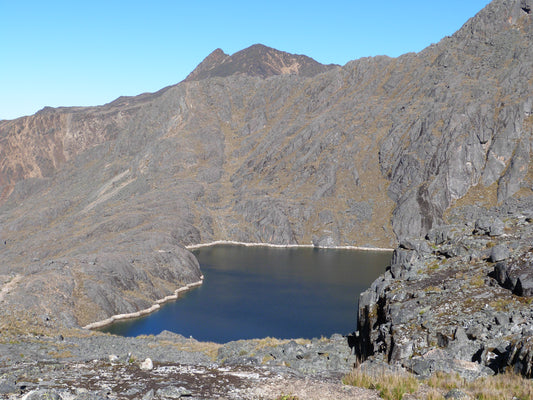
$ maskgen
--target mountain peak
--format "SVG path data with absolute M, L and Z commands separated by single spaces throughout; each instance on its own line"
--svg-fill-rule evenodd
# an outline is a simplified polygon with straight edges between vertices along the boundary
M 224 77 L 236 74 L 241 74 L 265 78 L 276 75 L 289 74 L 294 74 L 311 77 L 335 67 L 335 65 L 323 65 L 311 58 L 303 55 L 298 55 L 280 51 L 262 44 L 255 44 L 229 56 L 220 49 L 216 49 L 205 58 L 184 81 L 196 81 L 213 77 Z
M 533 0 L 493 0 L 477 14 L 466 22 L 460 30 L 453 35 L 462 40 L 468 39 L 474 37 L 479 40 L 490 42 L 492 37 L 506 31 L 513 30 L 517 30 L 525 32 L 531 32 L 533 19 Z
M 185 80 L 187 81 L 191 81 L 204 79 L 205 76 L 209 76 L 211 71 L 222 63 L 225 59 L 229 57 L 221 48 L 217 48 L 206 57 L 187 77 Z

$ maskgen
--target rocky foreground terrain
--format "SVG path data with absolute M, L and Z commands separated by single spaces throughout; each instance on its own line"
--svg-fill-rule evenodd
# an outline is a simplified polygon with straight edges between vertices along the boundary
M 389 270 L 361 295 L 359 306 L 358 332 L 354 342 L 363 358 L 399 364 L 420 376 L 428 376 L 438 371 L 449 373 L 454 372 L 471 379 L 492 374 L 510 369 L 527 377 L 533 376 L 533 196 L 520 201 L 512 200 L 489 210 L 473 206 L 458 208 L 447 217 L 451 224 L 435 227 L 422 239 L 405 239 L 394 252 Z
M 378 395 L 339 385 L 339 378 L 359 360 L 370 369 L 390 363 L 424 377 L 436 371 L 456 372 L 469 379 L 510 369 L 532 378 L 533 292 L 532 162 L 533 130 L 533 5 L 531 0 L 494 0 L 454 34 L 416 54 L 355 60 L 343 66 L 323 65 L 309 58 L 255 45 L 229 56 L 217 48 L 182 82 L 155 93 L 121 98 L 100 107 L 46 108 L 34 115 L 0 123 L 0 397 L 33 399 L 146 398 L 274 398 L 290 387 L 310 398 L 317 398 L 319 386 L 331 398 Z M 203 278 L 197 260 L 185 247 L 218 240 L 277 244 L 312 244 L 320 248 L 341 245 L 396 248 L 389 270 L 360 297 L 357 334 L 307 342 L 240 342 L 223 345 L 205 344 L 166 333 L 157 337 L 126 339 L 88 332 L 81 327 L 121 314 L 138 313 Z
M 369 399 L 379 398 L 373 391 L 356 388 L 343 388 L 339 379 L 349 371 L 355 359 L 342 336 L 336 335 L 329 339 L 285 341 L 267 339 L 233 342 L 223 345 L 199 342 L 168 332 L 163 332 L 155 337 L 125 338 L 102 335 L 79 334 L 55 337 L 34 335 L 17 336 L 0 342 L 0 398 L 18 399 L 24 395 L 29 399 L 166 399 L 179 398 L 202 399 L 266 399 L 315 388 L 306 398 L 351 398 L 362 395 Z

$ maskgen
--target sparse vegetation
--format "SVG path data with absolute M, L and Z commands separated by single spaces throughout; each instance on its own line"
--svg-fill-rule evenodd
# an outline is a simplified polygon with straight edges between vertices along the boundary
M 299 398 L 298 397 L 291 394 L 287 395 L 281 395 L 276 398 L 276 400 L 299 400 Z
M 265 355 L 262 360 L 262 364 L 266 364 L 267 363 L 270 361 L 274 360 L 274 358 L 270 355 Z
M 477 400 L 528 400 L 533 399 L 533 381 L 514 373 L 509 372 L 472 381 L 468 381 L 455 374 L 436 373 L 428 379 L 419 380 L 413 375 L 399 373 L 395 374 L 384 371 L 378 374 L 369 374 L 356 369 L 343 378 L 343 383 L 354 386 L 377 390 L 382 398 L 388 400 L 401 400 L 405 394 L 423 392 L 422 398 L 429 400 L 443 400 L 446 393 L 453 389 L 457 389 Z M 424 386 L 426 390 L 419 390 Z
M 427 400 L 444 400 L 445 398 L 441 393 L 434 389 L 430 389 L 430 390 L 427 394 Z
M 439 260 L 435 260 L 429 264 L 427 269 L 431 271 L 435 271 L 435 270 L 439 269 L 440 265 L 440 261 Z M 435 250 L 437 247 L 433 245 Z
M 509 304 L 513 301 L 511 297 L 510 296 L 506 298 L 499 298 L 489 302 L 489 305 L 493 308 L 498 311 L 502 311 L 506 310 Z
M 49 355 L 54 358 L 59 359 L 69 358 L 73 357 L 73 354 L 68 350 L 64 350 L 62 351 L 49 351 Z
M 404 395 L 408 393 L 415 393 L 420 383 L 414 375 L 388 373 L 384 371 L 378 374 L 369 374 L 364 372 L 359 369 L 356 369 L 343 378 L 343 383 L 355 386 L 377 390 L 382 398 L 386 400 L 402 400 Z
M 527 400 L 533 398 L 533 382 L 521 376 L 511 372 L 506 373 L 484 378 L 469 382 L 462 379 L 457 375 L 436 374 L 426 382 L 432 388 L 445 389 L 458 388 L 478 400 L 499 400 L 508 399 Z
M 424 289 L 424 292 L 429 293 L 440 293 L 442 290 L 442 288 L 434 285 L 430 285 Z
M 188 340 L 181 342 L 174 342 L 170 340 L 161 340 L 158 345 L 164 345 L 183 351 L 197 352 L 201 352 L 205 354 L 209 357 L 214 361 L 216 359 L 219 349 L 222 345 L 217 343 L 209 342 L 201 342 L 194 340 Z M 158 347 L 154 344 L 152 345 L 148 345 L 148 347 Z M 142 337 L 154 337 L 151 335 L 143 336 Z
M 470 283 L 471 287 L 477 288 L 482 287 L 485 285 L 485 281 L 483 276 L 476 276 L 472 278 L 471 277 Z

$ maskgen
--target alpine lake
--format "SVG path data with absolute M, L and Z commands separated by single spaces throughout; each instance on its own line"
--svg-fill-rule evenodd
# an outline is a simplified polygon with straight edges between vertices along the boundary
M 200 248 L 192 251 L 198 259 L 205 278 L 203 284 L 180 296 L 178 300 L 163 304 L 158 311 L 140 318 L 118 321 L 99 330 L 122 336 L 132 336 L 156 334 L 166 330 L 199 340 L 223 343 L 235 340 L 267 337 L 286 338 L 302 338 L 327 337 L 335 333 L 347 334 L 356 330 L 358 298 L 385 269 L 390 262 L 392 251 L 339 249 L 289 248 L 231 245 L 224 244 Z

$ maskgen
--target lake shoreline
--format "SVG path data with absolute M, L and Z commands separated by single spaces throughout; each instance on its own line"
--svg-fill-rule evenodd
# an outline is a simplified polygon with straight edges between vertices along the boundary
M 321 247 L 310 244 L 287 244 L 283 245 L 257 242 L 245 242 L 233 241 L 220 240 L 206 243 L 196 244 L 185 246 L 186 250 L 193 250 L 220 245 L 236 245 L 248 247 L 264 247 L 285 249 L 288 248 L 313 248 L 319 250 L 359 250 L 366 251 L 387 252 L 391 252 L 395 249 L 391 248 L 368 247 L 356 246 L 335 246 Z
M 350 250 L 370 252 L 392 252 L 394 249 L 350 246 L 342 246 L 318 247 L 311 244 L 307 245 L 295 244 L 281 245 L 265 243 L 255 243 L 232 241 L 222 240 L 185 246 L 186 249 L 192 251 L 212 247 L 219 245 L 225 245 L 249 247 L 275 248 L 280 249 L 307 249 L 330 250 Z M 204 276 L 202 275 L 200 280 L 186 285 L 175 290 L 174 293 L 158 300 L 151 306 L 145 309 L 130 313 L 112 315 L 111 317 L 85 325 L 83 329 L 91 330 L 103 328 L 118 321 L 137 318 L 146 316 L 160 309 L 162 304 L 172 301 L 178 300 L 181 294 L 203 284 Z
M 174 293 L 156 301 L 151 307 L 136 312 L 130 313 L 120 314 L 114 315 L 106 319 L 88 324 L 83 327 L 83 329 L 92 330 L 105 327 L 117 321 L 136 318 L 147 315 L 156 311 L 160 309 L 161 305 L 167 302 L 179 299 L 179 294 L 190 290 L 203 284 L 204 276 L 202 275 L 200 280 L 196 282 L 190 283 L 186 285 L 175 290 Z

